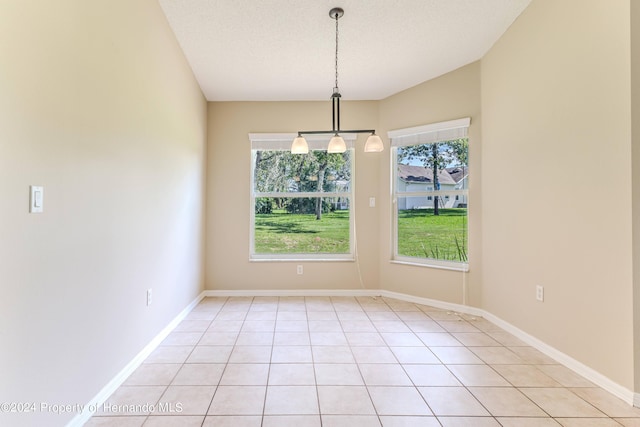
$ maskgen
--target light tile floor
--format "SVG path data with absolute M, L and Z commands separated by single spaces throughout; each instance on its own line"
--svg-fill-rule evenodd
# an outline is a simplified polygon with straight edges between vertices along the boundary
M 144 426 L 323 427 L 496 426 L 615 426 L 640 427 L 640 409 L 630 406 L 484 319 L 386 298 L 358 297 L 236 297 L 232 298 L 205 298 L 105 403 L 86 426 Z

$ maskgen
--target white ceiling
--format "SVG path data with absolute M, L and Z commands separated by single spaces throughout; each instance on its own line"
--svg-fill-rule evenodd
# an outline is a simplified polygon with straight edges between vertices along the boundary
M 334 85 L 335 21 L 328 16 L 331 7 L 342 7 L 346 13 L 339 21 L 339 87 L 344 100 L 379 100 L 482 58 L 532 0 L 169 0 L 158 0 L 206 97 L 209 101 L 282 100 L 329 100 Z

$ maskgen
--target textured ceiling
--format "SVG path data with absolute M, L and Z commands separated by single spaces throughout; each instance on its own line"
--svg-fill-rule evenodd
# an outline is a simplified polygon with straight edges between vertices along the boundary
M 481 58 L 527 6 L 531 0 L 204 0 L 159 0 L 167 18 L 206 97 L 209 101 L 250 100 L 327 100 L 330 96 L 334 85 L 335 21 L 328 16 L 331 7 L 342 7 L 346 13 L 339 21 L 339 86 L 344 100 L 378 100 L 451 71 Z

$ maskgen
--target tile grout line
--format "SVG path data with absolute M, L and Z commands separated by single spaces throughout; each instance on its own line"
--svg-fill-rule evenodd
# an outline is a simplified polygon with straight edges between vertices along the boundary
M 320 427 L 322 427 L 324 423 L 322 415 L 322 411 L 320 403 L 320 391 L 317 379 L 317 375 L 315 367 L 315 357 L 313 353 L 313 348 L 311 345 L 311 341 L 310 330 L 308 322 L 309 322 L 308 307 L 306 303 L 307 298 L 305 296 L 305 302 L 307 322 L 307 331 L 310 345 L 309 345 L 311 356 L 311 362 L 314 380 L 316 393 L 316 402 L 318 406 L 318 415 L 320 422 Z
M 208 415 L 214 400 L 219 390 L 220 384 L 223 376 L 227 368 L 232 353 L 239 336 L 238 334 L 227 359 L 224 367 L 217 382 L 217 384 L 204 416 L 201 427 L 203 427 Z M 222 311 L 224 306 L 225 306 L 230 298 L 226 297 L 224 302 L 216 314 L 211 321 L 209 327 L 210 327 L 217 318 Z
M 383 425 L 380 413 L 374 402 L 370 392 L 369 387 L 366 382 L 358 361 L 353 353 L 352 347 L 347 339 L 348 345 L 353 357 L 359 372 L 363 381 L 363 384 L 368 395 L 377 417 L 378 421 L 381 426 Z M 373 325 L 376 330 L 379 335 L 380 332 L 373 322 L 368 313 L 363 307 L 361 302 L 356 298 L 356 300 L 365 314 L 369 319 Z M 382 335 L 381 336 L 383 341 L 388 349 L 388 346 Z M 377 297 L 372 297 L 372 299 L 377 300 Z
M 469 345 L 462 342 L 456 334 L 471 333 L 471 332 L 449 330 L 453 324 L 443 324 L 440 322 L 449 322 L 439 314 L 434 317 L 430 316 L 426 310 L 427 306 L 422 306 L 418 304 L 410 303 L 418 312 L 422 313 L 441 327 L 442 327 L 445 333 L 461 344 L 460 346 L 442 345 L 429 345 L 424 341 L 426 337 L 419 336 L 417 331 L 421 327 L 418 325 L 411 326 L 411 315 L 399 315 L 399 313 L 405 312 L 400 305 L 396 306 L 383 298 L 373 298 L 374 302 L 370 307 L 364 299 L 364 297 L 353 297 L 354 302 L 372 325 L 382 342 L 375 346 L 383 348 L 390 352 L 395 362 L 389 364 L 400 367 L 403 373 L 409 380 L 412 386 L 408 386 L 417 392 L 431 412 L 435 420 L 440 424 L 440 418 L 463 417 L 462 415 L 456 416 L 450 416 L 446 415 L 440 416 L 436 415 L 426 398 L 420 391 L 414 380 L 409 374 L 405 365 L 411 365 L 411 363 L 402 363 L 399 355 L 392 349 L 396 347 L 423 347 L 433 355 L 435 359 L 439 361 L 438 365 L 443 366 L 460 384 L 460 388 L 466 390 L 474 399 L 489 415 L 489 417 L 499 423 L 498 417 L 521 418 L 529 418 L 525 415 L 511 416 L 500 416 L 492 414 L 485 405 L 476 396 L 471 390 L 471 388 L 502 388 L 515 390 L 529 402 L 534 407 L 538 408 L 544 416 L 530 416 L 534 418 L 555 420 L 559 418 L 585 419 L 585 417 L 577 416 L 559 417 L 555 418 L 531 397 L 522 390 L 531 389 L 545 389 L 547 388 L 561 390 L 568 392 L 579 401 L 595 410 L 602 415 L 599 419 L 608 420 L 619 423 L 618 419 L 622 419 L 626 417 L 619 417 L 615 418 L 599 408 L 601 405 L 597 399 L 589 397 L 590 401 L 576 393 L 575 388 L 592 388 L 602 390 L 602 388 L 595 385 L 588 387 L 576 387 L 564 386 L 565 382 L 561 382 L 554 377 L 542 370 L 540 366 L 546 365 L 543 360 L 536 359 L 536 355 L 523 350 L 522 355 L 514 351 L 511 347 L 515 347 L 530 348 L 532 346 L 522 345 L 518 346 L 510 345 L 501 341 L 495 340 L 500 345 L 473 345 L 475 341 L 465 341 L 470 343 Z M 257 302 L 255 297 L 251 297 L 248 307 L 243 307 L 241 300 L 238 307 L 233 307 L 235 300 L 227 298 L 217 310 L 214 316 L 209 321 L 208 325 L 201 334 L 184 359 L 179 365 L 178 369 L 168 381 L 156 403 L 161 402 L 168 392 L 170 387 L 175 386 L 179 386 L 181 384 L 172 384 L 176 379 L 185 366 L 189 364 L 188 360 L 193 355 L 197 348 L 205 346 L 202 342 L 209 329 L 216 320 L 224 320 L 219 318 L 224 312 L 225 306 L 231 308 L 226 312 L 243 312 L 242 321 L 236 333 L 236 335 L 223 369 L 217 381 L 217 385 L 200 425 L 205 425 L 207 419 L 214 399 L 219 389 L 223 376 L 231 362 L 231 358 L 237 348 L 243 332 L 243 328 L 248 325 L 249 315 L 252 311 L 251 309 Z M 450 367 L 459 363 L 445 364 L 442 358 L 431 350 L 436 347 L 464 348 L 480 359 L 478 366 L 482 366 L 486 367 L 500 378 L 505 381 L 505 385 L 495 386 L 474 386 L 463 383 L 460 378 Z M 387 308 L 390 313 L 393 313 L 403 326 L 407 328 L 409 333 L 417 338 L 421 344 L 412 346 L 406 344 L 393 347 L 381 332 L 380 325 L 376 325 L 375 321 L 385 321 L 384 316 L 371 315 L 379 309 Z M 332 308 L 330 312 L 334 314 L 341 333 L 346 341 L 346 345 L 357 369 L 370 402 L 372 405 L 379 423 L 382 424 L 382 416 L 374 403 L 371 392 L 370 387 L 379 387 L 374 384 L 370 386 L 366 383 L 361 365 L 366 363 L 366 359 L 362 364 L 356 359 L 355 347 L 360 347 L 350 341 L 345 330 L 345 324 L 348 320 L 347 317 L 339 318 L 334 301 L 330 299 L 330 303 Z M 306 319 L 306 333 L 309 343 L 309 348 L 313 373 L 313 380 L 315 385 L 316 395 L 316 402 L 318 406 L 318 414 L 320 421 L 320 426 L 324 425 L 320 403 L 320 393 L 316 368 L 316 356 L 313 351 L 314 346 L 311 339 L 311 328 L 312 324 L 309 316 L 310 310 L 322 312 L 322 305 L 315 306 L 309 304 L 313 298 L 303 297 L 304 311 Z M 538 385 L 535 378 L 529 382 L 518 379 L 516 371 L 511 371 L 515 374 L 507 376 L 496 368 L 500 366 L 521 366 L 530 368 L 534 371 L 549 378 L 559 385 L 555 386 L 548 386 Z M 274 353 L 276 345 L 277 322 L 278 315 L 281 307 L 280 302 L 282 298 L 280 297 L 275 308 L 275 313 L 276 317 L 274 321 L 271 340 L 271 349 L 268 364 L 267 376 L 262 410 L 261 425 L 265 425 L 267 406 L 267 398 L 274 360 Z M 495 363 L 491 364 L 486 360 L 494 360 L 496 357 L 501 356 L 501 352 L 481 351 L 482 358 L 475 350 L 480 351 L 480 348 L 494 349 L 493 348 L 506 350 L 523 361 L 520 363 Z M 472 324 L 472 321 L 465 319 L 458 315 L 460 321 L 467 323 L 477 330 L 478 337 L 468 336 L 471 338 L 489 337 L 494 339 L 489 330 Z M 151 422 L 151 417 L 155 414 L 149 413 L 140 415 L 144 424 Z M 142 364 L 152 365 L 155 363 L 166 363 L 164 362 L 147 362 L 145 359 Z M 408 413 L 402 416 L 422 416 Z M 344 417 L 350 416 L 359 417 L 359 414 L 349 414 Z M 271 414 L 274 415 L 282 416 L 294 414 Z M 526 385 L 516 386 L 515 384 L 521 382 Z M 247 346 L 253 346 L 254 341 L 251 341 Z M 552 365 L 564 366 L 558 362 Z M 191 330 L 177 331 L 178 332 L 191 332 Z M 503 330 L 498 329 L 492 332 L 500 332 Z M 379 310 L 380 314 L 388 310 Z M 216 362 L 207 362 L 207 366 Z M 395 417 L 400 417 L 400 415 L 388 415 Z M 544 399 L 541 404 L 547 405 Z M 415 363 L 418 365 L 426 365 L 423 363 Z M 502 361 L 511 361 L 508 359 L 502 359 Z M 220 416 L 217 414 L 211 414 L 211 416 Z M 228 414 L 224 416 L 239 416 L 237 415 L 230 415 Z M 390 329 L 390 333 L 397 333 Z M 353 333 L 362 333 L 357 330 Z M 392 384 L 387 387 L 396 387 Z M 318 321 L 325 320 L 320 317 Z M 297 364 L 307 362 L 294 362 Z M 379 384 L 380 388 L 385 384 Z M 410 343 L 410 341 L 401 341 L 404 342 Z M 230 315 L 231 319 L 235 315 Z M 200 385 L 195 383 L 193 386 Z M 323 326 L 321 323 L 317 326 Z M 253 332 L 249 330 L 244 332 Z M 431 332 L 425 332 L 426 335 Z M 239 313 L 236 317 L 240 317 Z M 324 332 L 320 330 L 316 332 Z M 259 343 L 255 345 L 263 345 Z M 524 379 L 528 379 L 525 375 Z M 390 324 L 387 326 L 394 326 Z M 443 310 L 437 310 L 443 312 Z

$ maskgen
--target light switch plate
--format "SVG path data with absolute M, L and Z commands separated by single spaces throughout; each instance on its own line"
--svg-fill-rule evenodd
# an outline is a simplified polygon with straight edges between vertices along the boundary
M 44 191 L 42 186 L 30 186 L 30 213 L 43 213 L 43 204 L 44 196 L 43 191 Z

